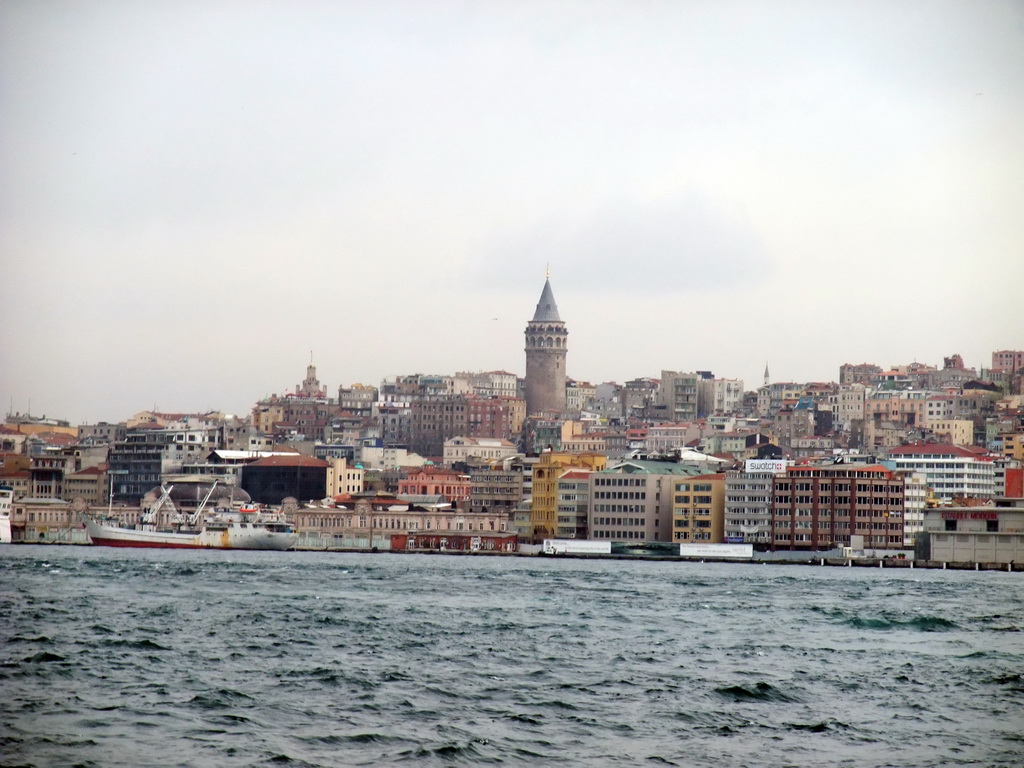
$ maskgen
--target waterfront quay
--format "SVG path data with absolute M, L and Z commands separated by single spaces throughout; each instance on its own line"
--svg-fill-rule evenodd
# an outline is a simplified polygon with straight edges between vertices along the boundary
M 943 561 L 908 557 L 855 557 L 837 556 L 835 552 L 814 553 L 770 552 L 758 552 L 749 558 L 686 557 L 661 553 L 651 554 L 623 553 L 599 554 L 569 554 L 549 555 L 541 552 L 535 547 L 513 551 L 473 549 L 469 547 L 448 549 L 435 546 L 420 548 L 391 548 L 386 537 L 375 541 L 373 547 L 357 544 L 344 546 L 333 543 L 325 544 L 320 539 L 301 538 L 288 552 L 320 552 L 342 554 L 357 554 L 433 555 L 471 557 L 504 557 L 534 559 L 691 563 L 728 564 L 740 566 L 763 565 L 788 565 L 896 569 L 916 569 L 970 571 L 999 571 L 1024 574 L 1024 562 Z M 76 546 L 94 547 L 84 529 L 72 528 L 49 531 L 48 537 L 16 541 L 11 545 Z

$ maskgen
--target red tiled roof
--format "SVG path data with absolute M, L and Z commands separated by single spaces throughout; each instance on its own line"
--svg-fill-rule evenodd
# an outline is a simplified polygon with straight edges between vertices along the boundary
M 561 476 L 559 479 L 587 479 L 590 473 L 588 472 L 577 470 L 570 470 Z
M 85 468 L 71 474 L 79 475 L 86 474 L 100 475 L 106 472 L 107 464 L 102 464 Z
M 935 456 L 946 455 L 960 457 L 983 458 L 982 454 L 966 447 L 949 444 L 908 444 L 889 449 L 888 456 Z

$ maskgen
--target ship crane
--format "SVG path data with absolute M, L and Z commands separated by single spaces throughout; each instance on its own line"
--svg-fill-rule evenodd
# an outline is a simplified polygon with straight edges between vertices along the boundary
M 194 527 L 198 526 L 201 520 L 201 515 L 213 493 L 216 488 L 219 481 L 215 480 L 213 484 L 202 501 L 200 505 L 188 519 L 188 524 L 190 527 Z
M 174 486 L 165 487 L 161 485 L 161 489 L 162 493 L 158 500 L 153 504 L 141 519 L 141 524 L 157 524 L 158 520 L 158 514 L 164 503 L 169 501 L 170 494 Z

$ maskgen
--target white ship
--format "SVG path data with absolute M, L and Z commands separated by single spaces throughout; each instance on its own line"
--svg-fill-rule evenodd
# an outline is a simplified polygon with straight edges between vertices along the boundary
M 162 488 L 163 495 L 147 512 L 139 524 L 129 526 L 87 519 L 86 527 L 93 544 L 118 547 L 155 548 L 286 550 L 295 544 L 297 535 L 280 514 L 264 512 L 258 505 L 246 504 L 231 510 L 218 510 L 204 515 L 203 511 L 212 489 L 203 503 L 194 513 L 186 517 L 175 511 L 169 519 L 160 524 L 160 510 L 169 498 L 171 488 Z

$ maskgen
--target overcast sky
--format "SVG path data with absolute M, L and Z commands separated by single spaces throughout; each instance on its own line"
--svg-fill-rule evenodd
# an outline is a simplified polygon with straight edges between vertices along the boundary
M 766 359 L 774 380 L 834 380 L 843 361 L 891 365 L 961 353 L 970 366 L 989 365 L 991 350 L 1024 346 L 1024 4 L 1015 0 L 800 2 L 212 2 L 8 1 L 0 4 L 0 394 L 5 408 L 79 421 L 120 420 L 142 409 L 247 411 L 256 399 L 298 384 L 312 353 L 327 388 L 405 373 L 503 369 L 524 373 L 523 331 L 542 290 L 546 265 L 569 336 L 568 375 L 595 382 L 659 375 L 662 369 L 704 370 L 759 386 Z

